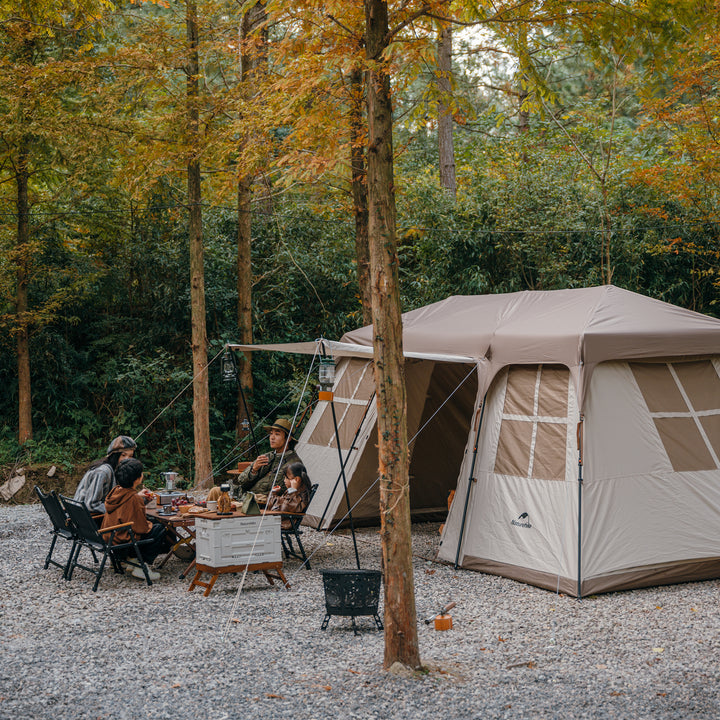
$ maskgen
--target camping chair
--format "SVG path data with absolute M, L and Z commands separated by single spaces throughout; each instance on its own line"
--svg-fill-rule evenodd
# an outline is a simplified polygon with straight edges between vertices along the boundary
M 289 528 L 281 530 L 281 540 L 284 557 L 293 557 L 302 561 L 307 569 L 310 569 L 310 564 L 303 546 L 300 536 L 303 532 L 300 528 L 305 513 L 291 514 L 287 514 L 283 513 L 282 518 L 289 520 L 290 524 Z M 312 485 L 309 496 L 308 508 L 318 488 L 318 483 Z M 297 551 L 293 543 L 293 537 L 297 543 Z
M 70 580 L 75 568 L 79 567 L 95 575 L 96 579 L 92 590 L 96 592 L 109 556 L 115 573 L 124 573 L 120 563 L 133 550 L 136 557 L 138 566 L 142 568 L 148 586 L 152 585 L 146 565 L 141 555 L 139 546 L 153 542 L 152 538 L 142 539 L 136 539 L 130 522 L 102 529 L 98 529 L 97 525 L 87 506 L 83 503 L 61 496 L 61 500 L 64 505 L 72 526 L 79 539 L 70 562 L 67 579 Z M 83 545 L 103 555 L 98 567 L 91 568 L 78 562 L 79 553 Z M 117 544 L 113 544 L 116 533 L 123 529 L 129 529 L 130 541 Z
M 63 579 L 68 579 L 68 573 L 75 549 L 80 540 L 69 523 L 67 514 L 55 492 L 45 493 L 36 485 L 34 490 L 45 510 L 53 526 L 51 544 L 44 563 L 44 569 L 48 568 L 50 564 L 63 569 Z M 73 542 L 70 553 L 65 563 L 56 562 L 52 557 L 58 538 Z

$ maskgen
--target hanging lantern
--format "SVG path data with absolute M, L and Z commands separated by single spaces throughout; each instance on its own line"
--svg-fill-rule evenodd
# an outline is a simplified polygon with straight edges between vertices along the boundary
M 319 380 L 322 391 L 326 392 L 332 390 L 335 380 L 335 363 L 332 357 L 321 357 L 319 361 Z
M 223 381 L 228 382 L 236 382 L 238 375 L 237 365 L 233 354 L 227 346 L 221 358 L 221 376 Z

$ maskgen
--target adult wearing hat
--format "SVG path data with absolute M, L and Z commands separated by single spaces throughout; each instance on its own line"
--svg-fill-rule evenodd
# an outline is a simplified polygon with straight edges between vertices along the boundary
M 95 461 L 91 464 L 81 480 L 74 494 L 74 500 L 85 503 L 92 513 L 105 513 L 106 509 L 104 503 L 105 499 L 115 485 L 115 471 L 122 460 L 133 457 L 137 446 L 134 440 L 128 436 L 120 435 L 113 439 L 108 448 L 105 457 Z
M 239 489 L 244 492 L 253 492 L 260 503 L 266 501 L 271 488 L 275 484 L 276 478 L 284 482 L 285 468 L 290 464 L 303 462 L 294 450 L 296 440 L 292 435 L 292 423 L 287 418 L 278 418 L 273 424 L 265 427 L 269 434 L 270 452 L 258 456 L 249 467 L 238 476 Z

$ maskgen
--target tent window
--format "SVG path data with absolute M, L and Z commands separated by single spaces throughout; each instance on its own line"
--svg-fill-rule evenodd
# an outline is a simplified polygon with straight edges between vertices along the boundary
M 336 383 L 334 394 L 334 402 L 341 448 L 347 450 L 354 439 L 358 426 L 364 415 L 367 404 L 374 391 L 374 379 L 372 362 L 362 359 L 353 358 L 344 363 L 343 371 Z M 308 441 L 310 444 L 336 448 L 337 444 L 335 436 L 330 405 L 326 404 L 320 411 L 322 413 Z
M 546 480 L 564 480 L 566 474 L 569 374 L 568 369 L 554 366 L 512 366 L 508 372 L 505 399 L 494 471 L 499 474 Z
M 631 369 L 652 417 L 656 428 L 674 470 L 678 472 L 688 471 L 711 470 L 720 466 L 720 378 L 711 360 L 703 360 L 683 363 L 630 363 Z

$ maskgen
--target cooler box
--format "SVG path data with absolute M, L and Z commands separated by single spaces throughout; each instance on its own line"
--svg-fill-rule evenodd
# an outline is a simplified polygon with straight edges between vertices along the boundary
M 216 568 L 237 565 L 276 562 L 281 561 L 281 517 L 277 516 L 237 517 L 218 519 L 197 517 L 195 522 L 196 542 L 196 563 Z

